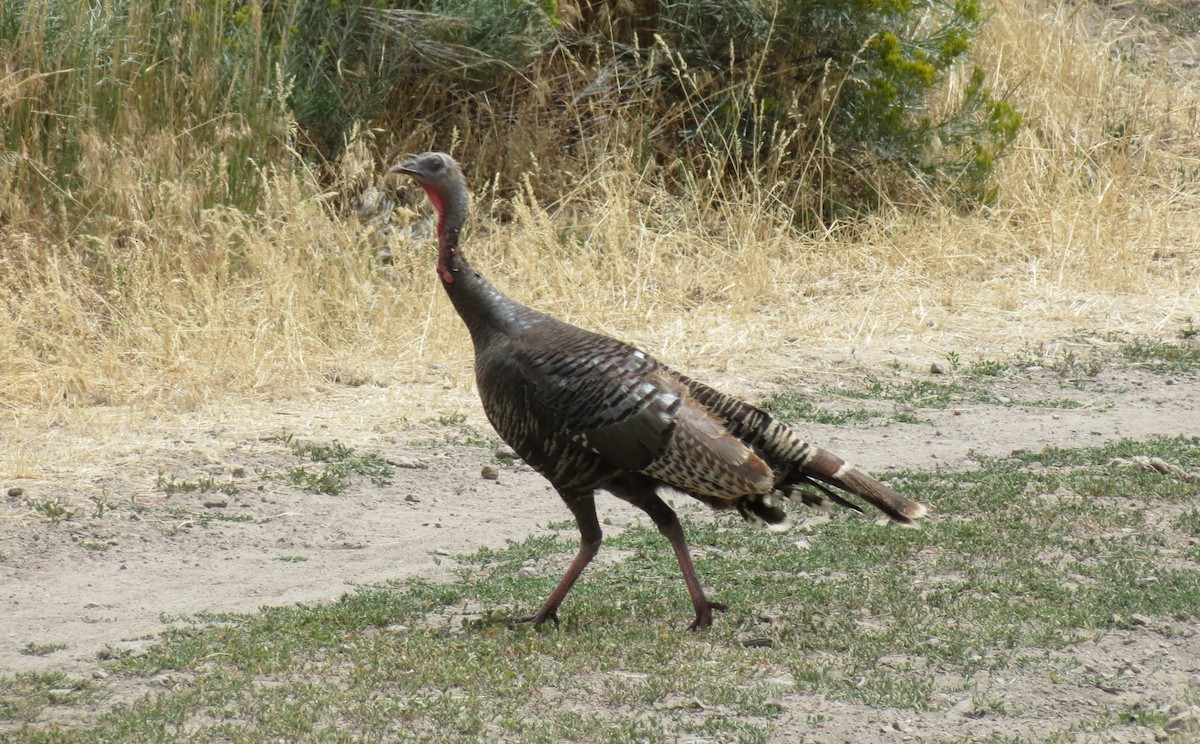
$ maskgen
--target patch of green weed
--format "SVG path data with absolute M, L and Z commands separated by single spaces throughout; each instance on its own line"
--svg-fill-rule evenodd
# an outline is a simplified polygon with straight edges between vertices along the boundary
M 92 683 L 84 679 L 72 678 L 61 672 L 22 672 L 10 677 L 0 677 L 0 721 L 18 722 L 23 721 L 33 721 L 48 705 L 72 702 L 86 702 L 93 687 Z
M 45 656 L 68 647 L 67 643 L 49 643 L 41 644 L 34 642 L 30 642 L 21 648 L 20 652 L 25 655 L 36 656 Z
M 158 489 L 169 496 L 178 494 L 195 493 L 206 493 L 218 491 L 230 496 L 238 494 L 238 487 L 231 482 L 220 484 L 210 476 L 202 476 L 194 481 L 179 480 L 173 475 L 158 474 L 155 485 Z
M 327 446 L 293 440 L 289 434 L 284 440 L 295 454 L 322 465 L 316 468 L 301 466 L 292 469 L 289 473 L 289 481 L 294 485 L 309 491 L 334 495 L 342 493 L 350 484 L 353 475 L 367 476 L 374 485 L 383 486 L 391 483 L 394 472 L 392 467 L 382 456 L 372 453 L 359 453 L 352 448 L 335 441 Z
M 762 408 L 773 416 L 783 421 L 795 421 L 799 420 L 832 425 L 862 424 L 881 417 L 882 414 L 861 409 L 837 411 L 833 411 L 815 406 L 801 395 L 792 393 L 781 393 L 773 396 L 762 403 Z
M 1176 373 L 1192 371 L 1200 368 L 1200 343 L 1189 338 L 1181 343 L 1175 343 L 1139 340 L 1124 344 L 1121 348 L 1122 356 L 1132 361 L 1138 366 L 1160 373 Z
M 33 511 L 43 516 L 51 522 L 56 524 L 63 521 L 68 521 L 74 518 L 77 510 L 59 497 L 48 499 L 39 499 L 31 498 L 26 500 L 26 506 Z

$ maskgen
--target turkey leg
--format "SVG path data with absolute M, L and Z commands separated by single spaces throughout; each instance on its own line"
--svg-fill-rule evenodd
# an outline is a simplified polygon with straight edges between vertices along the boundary
M 704 592 L 692 561 L 683 530 L 675 512 L 657 494 L 654 483 L 638 482 L 625 482 L 622 487 L 612 489 L 614 494 L 646 512 L 655 523 L 659 531 L 670 541 L 681 570 L 696 613 L 694 621 L 689 625 L 689 631 L 709 628 L 712 623 L 712 611 L 717 610 L 722 611 L 727 609 L 726 605 L 709 601 Z
M 529 622 L 539 625 L 549 618 L 558 624 L 557 609 L 585 568 L 598 552 L 602 538 L 602 533 L 595 508 L 593 493 L 571 496 L 560 494 L 574 516 L 581 534 L 580 548 L 575 558 L 556 587 L 536 614 L 515 619 L 511 625 Z

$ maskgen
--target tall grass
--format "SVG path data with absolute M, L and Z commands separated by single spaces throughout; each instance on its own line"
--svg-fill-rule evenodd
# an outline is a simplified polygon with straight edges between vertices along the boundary
M 554 105 L 526 96 L 513 111 L 500 98 L 482 98 L 491 116 L 464 116 L 455 138 L 439 140 L 417 126 L 398 132 L 361 131 L 335 162 L 311 168 L 288 147 L 296 128 L 287 111 L 288 80 L 278 80 L 255 13 L 201 13 L 199 3 L 98 4 L 87 13 L 62 14 L 63 3 L 3 4 L 0 26 L 11 43 L 0 51 L 3 150 L 0 159 L 0 405 L 16 408 L 154 401 L 185 407 L 228 394 L 287 395 L 348 381 L 389 383 L 422 375 L 435 360 L 460 400 L 470 400 L 469 347 L 434 278 L 430 245 L 396 239 L 390 265 L 377 262 L 368 227 L 350 215 L 350 200 L 364 185 L 387 185 L 379 174 L 401 150 L 430 147 L 455 151 L 476 188 L 475 217 L 467 245 L 475 263 L 511 294 L 557 315 L 643 344 L 673 363 L 701 372 L 747 377 L 792 375 L 822 352 L 935 353 L 1047 339 L 1079 327 L 1165 332 L 1199 300 L 1200 210 L 1197 89 L 1120 52 L 1124 40 L 1089 9 L 1027 0 L 997 1 L 977 51 L 994 87 L 1026 113 L 1026 124 L 999 172 L 998 201 L 988 210 L 967 215 L 936 199 L 886 205 L 873 216 L 806 234 L 796 230 L 783 183 L 762 176 L 732 183 L 713 172 L 649 160 L 637 148 L 637 122 L 614 115 L 567 160 L 538 133 Z M 490 124 L 509 116 L 523 123 L 503 144 L 527 153 L 498 179 L 501 131 Z M 405 190 L 407 204 L 425 210 L 423 196 Z

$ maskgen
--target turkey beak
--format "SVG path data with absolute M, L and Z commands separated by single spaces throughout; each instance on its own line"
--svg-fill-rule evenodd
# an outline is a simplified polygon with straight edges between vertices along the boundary
M 410 155 L 407 159 L 393 166 L 389 171 L 391 173 L 397 173 L 415 177 L 419 175 L 417 168 L 418 165 L 416 156 Z

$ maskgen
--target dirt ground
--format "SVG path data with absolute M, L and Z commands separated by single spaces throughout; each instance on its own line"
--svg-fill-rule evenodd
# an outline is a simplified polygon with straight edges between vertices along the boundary
M 482 467 L 496 464 L 490 433 L 480 413 L 411 422 L 413 385 L 344 387 L 315 399 L 281 404 L 242 401 L 188 414 L 148 416 L 133 410 L 100 409 L 65 419 L 20 422 L 8 451 L 17 467 L 0 485 L 0 673 L 60 670 L 76 675 L 102 675 L 99 656 L 109 646 L 135 651 L 169 624 L 193 613 L 251 611 L 261 606 L 333 600 L 358 585 L 408 577 L 452 580 L 453 555 L 524 537 L 570 515 L 542 478 L 523 465 L 501 466 L 498 480 L 481 477 Z M 971 468 L 975 454 L 995 456 L 1048 446 L 1081 447 L 1119 439 L 1200 434 L 1200 376 L 1193 372 L 1171 376 L 1113 363 L 1077 386 L 1048 369 L 1034 369 L 984 383 L 1001 402 L 917 411 L 929 423 L 839 427 L 801 423 L 805 437 L 882 475 L 896 468 Z M 1158 690 L 1158 704 L 1177 704 L 1169 691 L 1200 674 L 1200 636 L 1176 627 L 1123 640 L 1113 635 L 1070 651 L 1100 670 L 1141 665 L 1145 691 Z M 363 452 L 379 453 L 397 466 L 393 483 L 379 487 L 363 476 L 336 497 L 308 492 L 289 484 L 288 471 L 304 462 L 280 436 L 323 444 L 338 440 Z M 821 712 L 831 720 L 806 735 L 828 732 L 831 741 L 931 730 L 921 717 L 860 710 L 847 730 L 825 700 Z M 1030 708 L 1085 713 L 1095 701 L 1062 698 L 1062 689 L 1042 690 L 1047 680 L 985 680 L 1002 700 L 1020 690 Z M 638 518 L 632 508 L 614 499 L 600 500 L 610 533 Z M 827 408 L 864 402 L 820 396 L 816 388 L 836 386 L 846 376 L 807 377 L 814 403 Z M 207 477 L 230 492 L 165 493 L 162 481 L 195 482 Z M 57 499 L 75 513 L 55 522 L 32 505 Z M 811 697 L 785 695 L 785 703 L 802 721 Z M 1019 402 L 1074 399 L 1081 408 L 1022 406 Z M 968 735 L 981 725 L 967 715 L 947 734 Z M 64 648 L 38 656 L 28 645 L 66 644 Z M 914 362 L 904 379 L 933 376 Z M 758 400 L 771 390 L 741 391 Z M 22 473 L 22 461 L 37 469 Z

